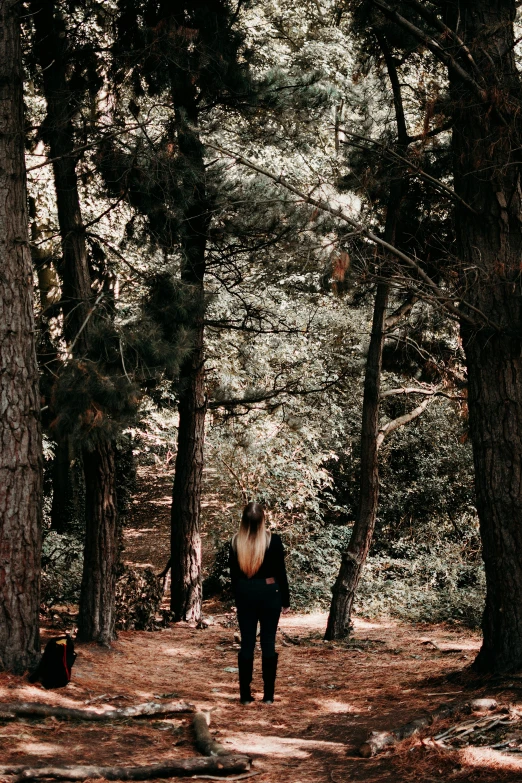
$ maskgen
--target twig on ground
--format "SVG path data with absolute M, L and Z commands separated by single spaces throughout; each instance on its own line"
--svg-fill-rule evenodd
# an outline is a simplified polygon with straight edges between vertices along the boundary
M 280 629 L 280 632 L 283 638 L 288 642 L 293 645 L 297 645 L 297 646 L 301 644 L 301 640 L 299 638 L 295 638 L 289 635 Z
M 383 750 L 396 744 L 406 738 L 414 735 L 424 728 L 439 720 L 449 716 L 459 711 L 465 707 L 461 702 L 460 704 L 442 705 L 430 714 L 412 721 L 411 722 L 391 731 L 371 732 L 366 741 L 360 746 L 359 751 L 362 756 L 367 758 L 376 755 Z

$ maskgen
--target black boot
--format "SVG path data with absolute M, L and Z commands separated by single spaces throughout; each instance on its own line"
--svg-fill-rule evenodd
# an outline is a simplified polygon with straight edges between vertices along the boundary
M 253 702 L 254 700 L 251 693 L 250 686 L 253 674 L 253 658 L 243 658 L 240 652 L 238 655 L 239 683 L 240 689 L 240 702 L 245 705 Z
M 270 704 L 274 702 L 274 691 L 277 668 L 278 660 L 278 653 L 276 653 L 270 657 L 262 656 L 262 671 L 264 686 L 264 693 L 263 702 Z

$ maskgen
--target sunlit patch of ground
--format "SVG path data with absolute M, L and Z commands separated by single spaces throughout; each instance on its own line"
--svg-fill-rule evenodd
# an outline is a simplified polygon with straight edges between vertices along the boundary
M 358 748 L 370 731 L 390 730 L 437 708 L 442 702 L 463 702 L 475 696 L 489 695 L 488 686 L 454 676 L 469 666 L 481 642 L 478 635 L 456 627 L 423 625 L 412 626 L 393 620 L 375 620 L 356 617 L 354 632 L 349 642 L 323 642 L 326 613 L 282 616 L 278 644 L 280 655 L 275 704 L 263 705 L 260 652 L 256 653 L 253 687 L 257 701 L 247 708 L 239 704 L 236 672 L 238 647 L 234 640 L 234 617 L 215 601 L 205 603 L 205 614 L 214 614 L 214 624 L 200 630 L 181 622 L 159 632 L 122 632 L 110 651 L 93 645 L 78 644 L 72 682 L 64 689 L 49 692 L 18 677 L 0 672 L 0 701 L 29 701 L 102 710 L 161 699 L 179 698 L 211 711 L 211 729 L 222 744 L 251 754 L 259 783 L 434 783 L 520 783 L 522 779 L 521 759 L 478 748 L 450 751 L 422 744 L 422 737 L 405 741 L 388 753 L 369 760 L 358 757 Z M 147 719 L 102 723 L 77 723 L 52 720 L 0 722 L 0 764 L 46 765 L 80 763 L 112 765 L 137 765 L 196 755 L 189 715 L 175 715 L 171 721 Z M 163 570 L 169 553 L 172 468 L 140 468 L 141 487 L 134 500 L 126 533 L 126 561 Z M 203 502 L 206 525 L 222 518 L 224 510 L 210 491 Z M 501 697 L 507 703 L 521 695 L 506 688 Z M 46 627 L 43 640 L 58 630 Z M 207 567 L 212 553 L 204 546 Z
M 315 750 L 326 750 L 332 753 L 344 753 L 346 749 L 344 744 L 340 743 L 309 740 L 302 738 L 284 738 L 277 735 L 265 735 L 257 733 L 235 732 L 237 733 L 229 733 L 223 744 L 234 752 L 245 754 L 252 753 L 270 757 L 304 759 L 309 758 Z
M 494 749 L 486 748 L 471 747 L 463 750 L 459 753 L 462 763 L 468 766 L 479 768 L 495 768 L 502 769 L 517 770 L 521 776 L 518 780 L 522 780 L 522 758 L 515 755 L 504 754 Z
M 229 615 L 220 614 L 209 628 L 200 630 L 181 623 L 159 632 L 122 632 L 111 650 L 80 644 L 71 684 L 65 689 L 49 692 L 10 675 L 0 674 L 0 700 L 5 701 L 37 701 L 102 710 L 164 698 L 180 698 L 212 711 L 212 729 L 220 742 L 237 751 L 252 754 L 260 783 L 277 783 L 281 780 L 304 783 L 415 781 L 451 780 L 493 783 L 493 772 L 509 783 L 522 780 L 520 760 L 478 749 L 446 753 L 425 747 L 416 739 L 408 751 L 407 741 L 392 752 L 369 761 L 359 758 L 356 751 L 370 730 L 393 729 L 447 701 L 467 699 L 485 690 L 453 684 L 444 678 L 468 665 L 460 660 L 460 652 L 447 653 L 422 643 L 427 639 L 475 654 L 480 639 L 469 632 L 443 626 L 415 627 L 393 621 L 380 622 L 357 619 L 351 644 L 323 642 L 326 614 L 286 615 L 281 626 L 292 642 L 279 635 L 280 664 L 274 705 L 263 705 L 260 654 L 256 653 L 254 676 L 255 703 L 247 708 L 239 705 L 237 686 L 237 647 Z M 149 764 L 171 757 L 196 756 L 189 716 L 177 715 L 170 722 L 148 719 L 100 724 L 63 723 L 53 720 L 0 723 L 0 763 L 52 764 L 56 763 Z

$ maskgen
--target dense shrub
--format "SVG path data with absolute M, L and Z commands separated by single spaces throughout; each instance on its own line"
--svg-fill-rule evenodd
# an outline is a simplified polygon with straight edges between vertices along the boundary
M 125 565 L 117 582 L 116 591 L 116 628 L 123 630 L 154 630 L 158 628 L 159 622 L 158 615 L 163 595 L 163 580 L 158 578 L 151 568 L 132 568 Z
M 41 599 L 42 606 L 46 611 L 57 605 L 77 603 L 79 596 L 81 584 L 83 563 L 83 542 L 73 534 L 61 534 L 51 530 L 44 535 L 42 550 Z

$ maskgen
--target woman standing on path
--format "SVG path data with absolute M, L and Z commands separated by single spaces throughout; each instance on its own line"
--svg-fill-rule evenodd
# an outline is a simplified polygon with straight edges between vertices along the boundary
M 263 702 L 273 704 L 278 655 L 275 651 L 275 638 L 281 610 L 285 613 L 289 610 L 289 591 L 284 559 L 284 549 L 279 535 L 270 533 L 265 526 L 265 513 L 262 504 L 251 502 L 244 508 L 239 530 L 231 540 L 229 559 L 232 584 L 237 608 L 237 614 L 241 637 L 241 647 L 238 657 L 240 700 L 242 704 L 249 704 L 254 701 L 250 688 L 253 671 L 253 662 L 258 620 L 260 624 L 260 636 L 262 655 L 262 671 L 264 687 Z

